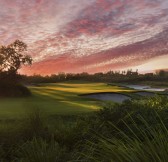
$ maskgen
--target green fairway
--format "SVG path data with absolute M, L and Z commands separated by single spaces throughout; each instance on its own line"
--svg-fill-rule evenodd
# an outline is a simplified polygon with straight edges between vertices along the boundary
M 24 98 L 16 98 L 0 99 L 0 117 L 1 119 L 12 118 L 10 119 L 23 117 L 30 109 L 34 109 L 36 108 L 41 109 L 44 113 L 49 115 L 62 114 L 75 114 L 89 112 L 94 111 L 100 108 L 101 106 L 102 101 L 100 101 L 79 96 L 81 94 L 89 93 L 104 92 L 111 92 L 128 93 L 133 90 L 129 90 L 129 89 L 116 86 L 110 86 L 104 83 L 94 83 L 82 82 L 73 81 L 69 82 L 60 83 L 46 84 L 42 84 L 38 86 L 33 86 L 29 87 L 32 93 L 32 97 Z

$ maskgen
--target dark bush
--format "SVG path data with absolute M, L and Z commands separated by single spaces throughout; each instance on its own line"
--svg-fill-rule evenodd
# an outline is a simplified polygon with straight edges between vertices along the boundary
M 31 95 L 31 93 L 28 88 L 20 84 L 11 83 L 7 82 L 6 83 L 2 82 L 0 82 L 0 97 L 26 97 Z

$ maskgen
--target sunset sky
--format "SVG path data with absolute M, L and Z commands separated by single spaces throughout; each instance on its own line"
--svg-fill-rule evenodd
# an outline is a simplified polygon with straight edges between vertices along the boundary
M 28 52 L 33 58 L 34 62 L 31 67 L 25 67 L 21 69 L 21 73 L 32 74 L 40 74 L 44 75 L 62 72 L 70 73 L 85 72 L 93 73 L 102 71 L 103 72 L 110 70 L 134 69 L 138 68 L 140 72 L 150 71 L 152 70 L 168 68 L 168 0 L 0 0 L 0 45 L 6 45 L 11 43 L 17 39 L 24 41 L 28 46 Z

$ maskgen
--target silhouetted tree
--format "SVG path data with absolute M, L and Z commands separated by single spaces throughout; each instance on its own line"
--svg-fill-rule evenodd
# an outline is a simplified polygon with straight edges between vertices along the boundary
M 21 67 L 21 65 L 31 65 L 32 63 L 32 58 L 28 55 L 26 53 L 27 49 L 27 45 L 24 42 L 17 40 L 11 44 L 7 46 L 1 46 L 0 49 L 0 73 L 15 74 L 17 74 L 18 69 L 22 68 Z
M 21 41 L 17 40 L 11 44 L 7 46 L 1 46 L 0 49 L 0 97 L 15 97 L 30 96 L 31 93 L 27 87 L 23 86 L 20 82 L 21 76 L 17 74 L 18 70 L 19 69 L 20 69 L 22 65 L 31 65 L 32 63 L 32 58 L 28 55 L 26 53 L 27 49 L 27 45 Z

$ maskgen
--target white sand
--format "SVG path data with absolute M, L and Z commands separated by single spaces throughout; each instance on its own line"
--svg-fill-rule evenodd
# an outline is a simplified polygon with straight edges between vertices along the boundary
M 96 93 L 98 94 L 93 94 L 83 95 L 86 97 L 100 100 L 107 101 L 111 101 L 119 103 L 122 103 L 123 101 L 131 99 L 131 98 L 127 96 L 122 94 L 112 93 Z

